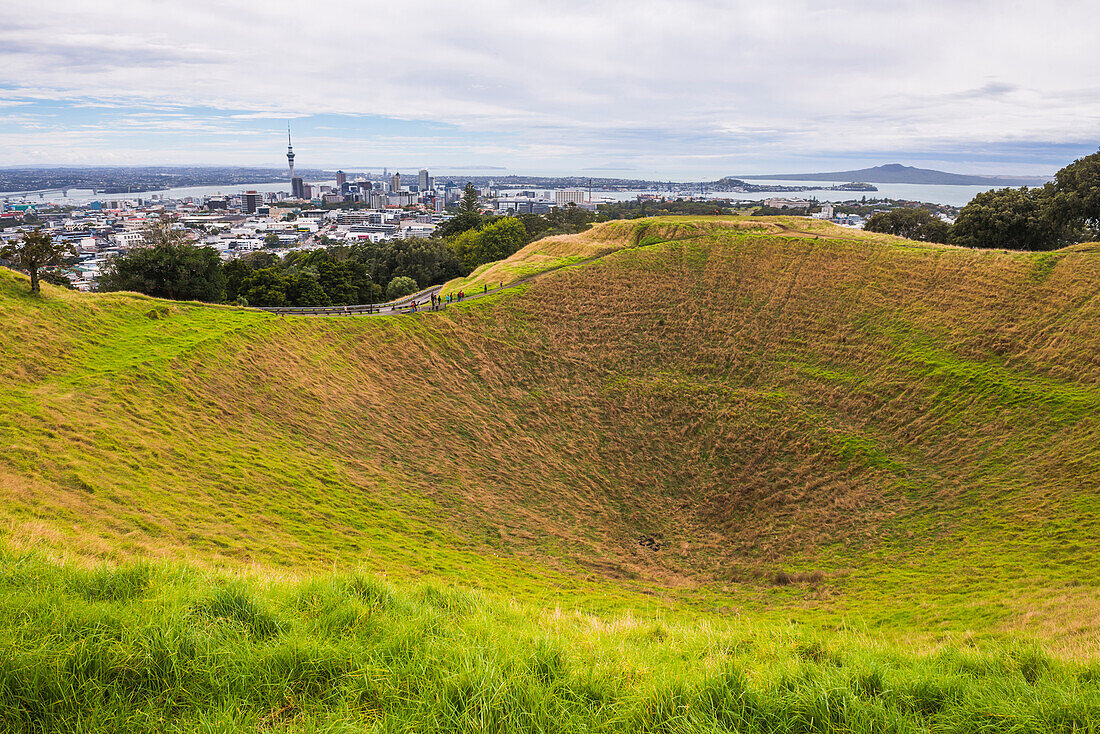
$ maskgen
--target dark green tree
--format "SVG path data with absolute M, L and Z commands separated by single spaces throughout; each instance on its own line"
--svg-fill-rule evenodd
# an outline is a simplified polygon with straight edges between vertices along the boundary
M 64 264 L 66 258 L 76 255 L 72 245 L 59 241 L 55 243 L 50 234 L 35 230 L 23 233 L 21 240 L 10 241 L 0 249 L 0 258 L 9 261 L 28 273 L 30 280 L 30 292 L 40 293 L 40 270 L 55 268 Z
M 864 230 L 894 235 L 920 241 L 943 243 L 949 242 L 951 237 L 951 226 L 923 208 L 899 208 L 886 212 L 878 212 L 872 215 L 864 227 Z
M 242 282 L 240 295 L 243 295 L 251 306 L 262 306 L 267 307 L 288 305 L 287 291 L 289 278 L 276 267 L 269 267 L 255 270 Z
M 1050 211 L 1054 225 L 1073 231 L 1080 239 L 1100 237 L 1100 152 L 1079 159 L 1058 171 L 1052 193 Z
M 393 277 L 406 276 L 425 286 L 431 284 L 441 284 L 453 278 L 462 276 L 467 272 L 459 258 L 445 242 L 435 239 L 413 239 L 382 243 L 371 248 L 371 264 L 374 269 L 375 281 L 387 284 Z
M 1018 250 L 1046 250 L 1057 249 L 1065 244 L 1065 230 L 1054 222 L 1050 212 L 1051 190 L 1049 186 L 1042 188 L 1005 188 L 979 193 L 961 211 L 953 228 L 953 242 L 961 246 L 984 248 L 1000 248 Z
M 366 267 L 360 262 L 348 260 L 338 261 L 332 258 L 319 262 L 317 266 L 319 284 L 333 305 L 351 305 L 368 302 L 370 283 Z M 361 300 L 362 294 L 368 297 Z
M 527 234 L 523 224 L 519 219 L 512 217 L 505 217 L 485 226 L 479 230 L 469 230 L 447 242 L 469 271 L 482 264 L 506 258 L 520 249 L 527 243 Z
M 263 242 L 265 247 L 270 248 L 276 248 L 279 244 L 279 239 L 278 235 L 272 232 L 267 234 L 264 238 Z
M 228 302 L 235 302 L 242 293 L 242 286 L 243 282 L 254 270 L 244 258 L 237 258 L 224 263 L 223 270 L 226 279 L 225 292 L 225 300 Z
M 208 302 L 221 302 L 226 293 L 226 279 L 218 252 L 212 247 L 197 247 L 187 244 L 163 240 L 158 244 L 133 250 L 125 255 L 112 259 L 97 281 L 99 291 L 134 291 L 157 297 L 178 300 L 196 300 Z
M 332 302 L 314 275 L 307 271 L 295 274 L 287 277 L 285 290 L 287 303 L 291 305 L 307 307 L 332 305 Z
M 479 213 L 478 194 L 476 189 L 471 182 L 467 182 L 464 188 L 463 196 L 459 204 L 459 214 L 472 213 Z
M 564 207 L 553 207 L 546 217 L 551 229 L 556 233 L 563 234 L 571 234 L 586 230 L 595 218 L 593 214 L 578 206 L 574 202 L 570 202 Z

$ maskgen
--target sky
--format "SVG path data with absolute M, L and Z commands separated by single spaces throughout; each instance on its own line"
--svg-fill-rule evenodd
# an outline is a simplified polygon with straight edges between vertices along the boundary
M 769 2 L 557 0 L 411 2 L 359 0 L 327 3 L 236 0 L 53 0 L 39 12 L 15 0 L 0 0 L 10 8 L 0 29 L 0 165 L 231 165 L 286 167 L 286 124 L 292 124 L 297 167 L 359 171 L 420 169 L 695 180 L 738 174 L 829 171 L 895 162 L 964 173 L 1045 175 L 1100 147 L 1100 65 L 1095 58 L 1100 2 L 1014 1 Z

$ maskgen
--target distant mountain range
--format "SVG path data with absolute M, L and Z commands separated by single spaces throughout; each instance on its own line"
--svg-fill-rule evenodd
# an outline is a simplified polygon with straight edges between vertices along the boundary
M 895 184 L 966 185 L 996 187 L 1039 186 L 1051 180 L 1053 177 L 1033 176 L 985 176 L 958 174 L 897 164 L 888 164 L 869 168 L 836 172 L 792 174 L 750 175 L 740 175 L 739 179 L 855 182 Z

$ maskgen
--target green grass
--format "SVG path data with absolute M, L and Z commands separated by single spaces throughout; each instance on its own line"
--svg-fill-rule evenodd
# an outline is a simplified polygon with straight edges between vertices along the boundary
M 430 583 L 397 585 L 359 572 L 323 575 L 296 582 L 203 573 L 170 563 L 88 571 L 52 564 L 34 555 L 4 553 L 0 566 L 0 725 L 7 731 L 99 731 L 126 732 L 254 731 L 611 732 L 880 732 L 990 731 L 1096 732 L 1100 726 L 1100 670 L 1057 660 L 1028 645 L 976 646 L 963 640 L 930 648 L 890 644 L 861 633 L 769 624 L 742 617 L 684 622 L 650 610 L 612 616 L 539 609 L 490 594 Z

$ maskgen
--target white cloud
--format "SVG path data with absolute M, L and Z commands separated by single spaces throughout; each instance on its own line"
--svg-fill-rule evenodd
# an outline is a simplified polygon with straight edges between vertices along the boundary
M 1100 8 L 1095 2 L 1025 3 L 1010 1 L 856 3 L 782 2 L 520 2 L 332 3 L 319 8 L 295 0 L 89 3 L 84 0 L 54 0 L 49 11 L 0 30 L 0 55 L 12 101 L 24 98 L 86 100 L 125 106 L 209 107 L 230 110 L 236 120 L 286 119 L 320 113 L 444 122 L 470 134 L 469 152 L 501 156 L 487 163 L 532 163 L 540 156 L 558 156 L 568 165 L 646 160 L 660 166 L 703 159 L 754 160 L 747 148 L 793 157 L 881 150 L 920 152 L 941 146 L 1052 142 L 1081 143 L 1100 138 L 1100 65 L 1091 63 Z M 353 148 L 413 156 L 443 143 L 416 138 Z M 522 145 L 482 144 L 480 133 L 520 136 Z M 219 121 L 202 119 L 186 129 L 214 133 Z M 342 150 L 336 138 L 322 142 L 329 158 Z

